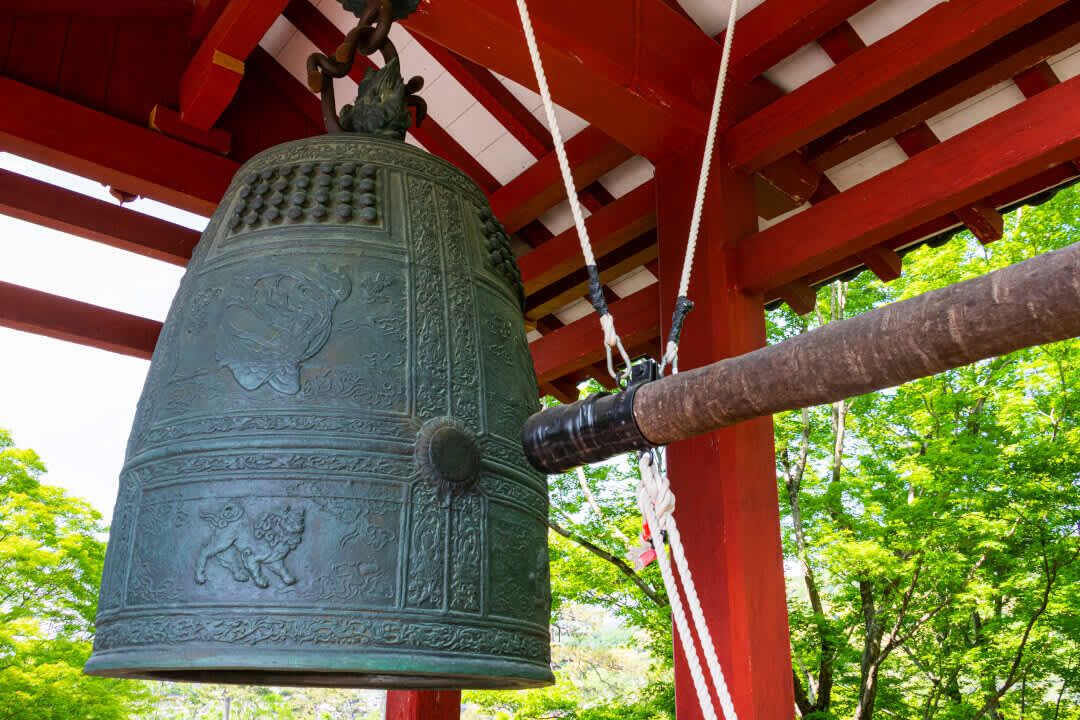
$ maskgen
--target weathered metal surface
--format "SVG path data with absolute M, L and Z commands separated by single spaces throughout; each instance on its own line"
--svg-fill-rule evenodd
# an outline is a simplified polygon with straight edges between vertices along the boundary
M 545 479 L 529 467 L 520 445 L 521 427 L 537 406 L 537 390 L 521 315 L 520 281 L 492 258 L 493 219 L 484 193 L 455 167 L 401 142 L 334 134 L 278 146 L 255 157 L 239 171 L 196 250 L 157 345 L 130 439 L 105 564 L 91 674 L 195 681 L 420 688 L 521 687 L 550 683 L 548 631 L 547 500 Z

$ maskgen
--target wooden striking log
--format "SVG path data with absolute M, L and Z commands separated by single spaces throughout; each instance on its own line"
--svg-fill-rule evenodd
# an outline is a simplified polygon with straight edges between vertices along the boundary
M 1080 336 L 1080 247 L 1078 243 L 976 278 L 830 324 L 783 342 L 644 385 L 635 397 L 634 416 L 643 435 L 654 444 L 666 444 L 772 413 L 823 404 L 871 392 L 1028 347 Z
M 897 385 L 1016 350 L 1080 336 L 1080 242 L 977 278 L 892 304 L 814 330 L 782 342 L 638 386 L 616 395 L 598 396 L 538 413 L 528 420 L 524 433 L 526 455 L 537 468 L 550 474 L 633 450 L 672 443 L 773 413 L 829 403 Z

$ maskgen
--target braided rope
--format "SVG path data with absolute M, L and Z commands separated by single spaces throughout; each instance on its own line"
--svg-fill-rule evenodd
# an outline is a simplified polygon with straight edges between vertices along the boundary
M 689 626 L 682 600 L 667 553 L 659 546 L 656 554 L 663 581 L 670 600 L 673 620 L 682 642 L 685 656 L 693 682 L 700 708 L 706 720 L 718 720 L 709 692 L 696 648 L 697 644 Z M 639 505 L 647 523 L 652 530 L 654 538 L 661 538 L 660 522 L 654 509 L 654 500 L 650 493 L 650 485 L 645 479 L 650 473 L 655 472 L 650 455 L 647 453 L 642 455 L 639 461 L 642 479 L 638 492 Z M 727 720 L 737 720 L 733 714 Z
M 735 30 L 738 0 L 732 0 L 716 87 L 714 95 L 702 164 L 695 198 L 695 202 L 677 297 L 686 298 L 688 292 L 709 179 L 711 162 L 714 151 L 719 119 L 719 112 L 723 99 Z M 670 363 L 674 373 L 678 372 L 678 352 L 679 346 L 678 333 L 669 338 L 661 365 L 661 371 Z
M 544 108 L 553 139 L 554 146 L 586 266 L 595 284 L 599 285 L 595 259 L 581 206 L 566 153 L 564 141 L 559 126 L 531 21 L 525 0 L 516 0 Z M 594 307 L 599 317 L 604 336 L 608 370 L 612 377 L 619 380 L 614 367 L 613 348 L 617 348 L 629 374 L 631 360 L 615 328 L 613 320 L 601 295 L 593 300 Z
M 651 453 L 643 453 L 639 461 L 642 479 L 639 488 L 639 504 L 656 539 L 666 532 L 690 610 L 694 630 L 701 641 L 701 645 L 724 717 L 728 720 L 737 720 L 737 716 L 715 648 L 715 644 L 708 626 L 673 514 L 675 499 L 665 472 L 654 462 Z M 657 552 L 666 589 L 672 601 L 673 617 L 677 611 L 682 612 L 682 600 L 673 576 L 664 573 L 664 564 L 670 562 L 660 547 Z M 694 671 L 693 666 L 698 663 L 696 650 L 697 643 L 680 630 L 680 635 L 690 651 L 686 653 L 692 676 Z M 699 703 L 702 692 L 698 689 Z

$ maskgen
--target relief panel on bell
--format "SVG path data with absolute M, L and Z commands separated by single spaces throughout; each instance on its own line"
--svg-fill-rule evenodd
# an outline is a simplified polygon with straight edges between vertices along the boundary
M 448 512 L 449 498 L 434 484 L 421 479 L 413 486 L 410 516 L 406 606 L 410 608 L 442 609 L 446 596 L 446 560 L 445 544 L 448 522 Z
M 243 273 L 216 271 L 203 275 L 183 318 L 184 326 L 170 352 L 181 358 L 165 388 L 157 419 L 245 411 L 284 411 L 334 407 L 404 412 L 406 407 L 407 320 L 402 309 L 407 293 L 405 274 L 401 263 L 379 258 L 367 259 L 362 267 L 353 267 L 345 256 L 290 256 L 286 258 L 262 258 L 248 263 Z
M 536 379 L 521 316 L 515 313 L 509 303 L 495 301 L 495 294 L 478 285 L 477 292 L 482 306 L 499 309 L 485 314 L 480 319 L 480 332 L 483 354 L 486 418 L 489 431 L 515 443 L 520 443 L 521 432 L 528 417 L 539 410 L 538 393 Z
M 349 607 L 391 607 L 396 600 L 402 502 L 365 497 L 364 483 L 308 482 L 262 483 L 259 494 L 233 497 L 200 496 L 198 490 L 170 488 L 148 492 L 140 511 L 127 589 L 127 605 L 269 605 L 288 603 Z
M 450 382 L 447 322 L 447 298 L 444 285 L 445 277 L 442 267 L 442 248 L 435 204 L 435 185 L 410 175 L 406 179 L 406 193 L 409 204 L 410 266 L 413 290 L 412 309 L 415 326 L 416 357 L 414 414 L 423 420 L 446 415 L 450 412 L 448 392 Z
M 546 626 L 549 621 L 551 596 L 548 569 L 548 554 L 546 524 L 537 517 L 513 507 L 494 502 L 488 502 L 488 566 L 489 614 L 531 620 L 538 625 Z
M 449 605 L 451 610 L 474 613 L 481 612 L 483 585 L 483 561 L 482 550 L 484 546 L 483 531 L 484 526 L 483 499 L 476 494 L 465 494 L 452 498 L 451 514 Z

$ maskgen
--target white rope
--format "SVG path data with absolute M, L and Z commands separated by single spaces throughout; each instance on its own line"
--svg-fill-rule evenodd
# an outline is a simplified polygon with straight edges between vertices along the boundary
M 650 473 L 648 468 L 652 467 L 650 454 L 643 454 L 640 460 L 642 482 L 639 486 L 638 494 L 639 504 L 646 521 L 652 531 L 656 546 L 658 563 L 671 606 L 673 620 L 682 642 L 684 653 L 693 682 L 700 708 L 706 720 L 718 720 L 698 657 L 696 640 L 691 633 L 683 604 L 668 556 L 662 545 L 662 538 L 657 514 L 654 510 L 654 500 L 650 493 L 650 484 L 645 479 Z M 736 720 L 735 715 L 727 716 L 727 720 Z
M 672 611 L 684 645 L 685 653 L 703 712 L 715 714 L 711 707 L 705 711 L 709 696 L 702 677 L 699 684 L 700 666 L 697 656 L 697 644 L 687 628 L 680 627 L 678 617 L 682 615 L 682 624 L 686 624 L 681 596 L 670 569 L 670 562 L 662 546 L 662 533 L 666 532 L 690 609 L 694 630 L 699 638 L 725 720 L 737 720 L 737 715 L 715 649 L 715 645 L 707 623 L 673 515 L 675 499 L 665 472 L 655 464 L 650 453 L 643 453 L 639 461 L 641 480 L 639 488 L 639 504 L 653 533 L 654 543 L 659 542 L 657 556 L 667 592 L 672 603 Z
M 527 6 L 525 0 L 517 0 L 517 4 L 536 77 L 553 141 L 569 203 L 576 227 L 583 256 L 587 267 L 595 267 L 596 263 L 582 210 L 565 150 L 564 143 L 559 126 Z M 604 336 L 608 370 L 612 377 L 619 380 L 614 367 L 613 348 L 617 348 L 626 367 L 626 373 L 630 372 L 631 360 L 617 333 L 610 313 L 600 314 L 600 321 Z
M 720 66 L 711 111 L 710 119 L 689 234 L 677 297 L 686 297 L 688 292 L 710 172 L 710 167 L 715 145 L 719 119 L 719 112 L 723 99 L 736 22 L 738 0 L 732 0 L 730 10 Z M 662 373 L 665 366 L 671 364 L 674 373 L 678 373 L 678 342 L 668 341 L 660 369 Z

